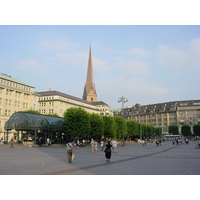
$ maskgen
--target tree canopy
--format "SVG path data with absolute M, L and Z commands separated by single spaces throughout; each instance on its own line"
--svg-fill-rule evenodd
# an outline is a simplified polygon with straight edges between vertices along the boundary
M 142 136 L 152 138 L 150 137 L 156 136 L 160 137 L 161 135 L 161 129 L 155 127 L 151 125 L 143 124 L 141 126 L 141 124 L 137 122 L 132 120 L 126 121 L 120 116 L 101 116 L 97 114 L 92 113 L 92 114 L 85 111 L 84 109 L 80 108 L 70 108 L 65 111 L 64 116 L 64 122 L 65 132 L 72 138 L 85 138 L 90 139 L 92 138 L 98 140 L 96 139 L 107 138 L 122 138 L 122 127 L 124 124 L 124 137 L 128 137 L 139 138 L 140 136 L 140 131 L 142 131 Z

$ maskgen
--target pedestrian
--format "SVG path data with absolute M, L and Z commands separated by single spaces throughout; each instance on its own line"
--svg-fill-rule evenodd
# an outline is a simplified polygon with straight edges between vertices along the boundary
M 72 158 L 73 150 L 73 146 L 72 142 L 69 141 L 66 145 L 67 149 L 68 163 L 72 163 Z
M 104 147 L 104 142 L 105 141 L 101 140 L 101 151 L 103 151 Z
M 80 146 L 80 143 L 78 139 L 77 141 L 77 148 L 81 147 Z
M 175 142 L 175 141 L 176 140 L 172 139 L 172 143 L 174 146 Z
M 94 152 L 94 140 L 92 138 L 91 143 L 92 152 Z
M 14 141 L 12 137 L 11 139 L 11 143 L 10 148 L 14 148 L 13 143 Z
M 48 148 L 49 144 L 49 138 L 47 138 L 45 146 L 47 146 Z
M 1 145 L 3 145 L 3 136 L 1 139 Z
M 97 141 L 94 141 L 94 152 L 98 152 L 98 145 Z
M 118 145 L 117 141 L 113 140 L 111 141 L 113 148 L 113 152 L 116 153 L 117 153 L 117 143 Z
M 200 141 L 198 141 L 199 149 L 200 147 Z
M 157 148 L 159 144 L 159 142 L 160 141 L 156 140 Z
M 111 155 L 111 151 L 112 145 L 110 141 L 108 141 L 106 145 L 106 148 L 104 152 L 105 152 L 106 162 L 110 162 Z
M 187 138 L 185 140 L 186 144 L 190 143 L 189 142 Z
M 83 138 L 83 147 L 85 147 L 86 146 L 85 141 Z
M 179 140 L 177 138 L 176 140 L 177 146 L 179 144 Z

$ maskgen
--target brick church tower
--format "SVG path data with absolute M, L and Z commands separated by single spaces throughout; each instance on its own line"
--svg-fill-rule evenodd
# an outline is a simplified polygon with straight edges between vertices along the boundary
M 87 76 L 85 85 L 83 95 L 83 99 L 87 101 L 94 102 L 98 101 L 97 100 L 97 95 L 94 82 L 93 69 L 92 62 L 92 58 L 91 47 L 90 45 L 89 56 L 88 63 Z

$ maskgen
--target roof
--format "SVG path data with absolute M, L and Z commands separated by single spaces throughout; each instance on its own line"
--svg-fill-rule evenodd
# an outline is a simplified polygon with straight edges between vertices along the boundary
M 30 87 L 34 87 L 32 86 L 31 86 L 15 78 L 11 77 L 11 76 L 6 74 L 0 73 L 0 78 L 14 82 L 20 84 L 25 85 Z
M 70 95 L 57 91 L 44 91 L 42 92 L 36 92 L 36 94 L 38 94 L 42 96 L 56 96 L 54 95 L 60 96 L 74 100 L 88 104 L 92 105 L 94 105 L 89 102 L 84 100 Z
M 91 102 L 91 104 L 96 105 L 103 105 L 107 106 L 109 105 L 102 101 L 97 101 L 95 102 Z
M 54 132 L 59 131 L 63 131 L 64 127 L 63 126 L 63 118 L 59 117 L 50 116 L 38 114 L 36 114 L 25 112 L 20 111 L 13 114 L 6 123 L 5 126 L 5 130 L 10 130 L 14 129 L 17 131 L 38 131 L 38 130 Z

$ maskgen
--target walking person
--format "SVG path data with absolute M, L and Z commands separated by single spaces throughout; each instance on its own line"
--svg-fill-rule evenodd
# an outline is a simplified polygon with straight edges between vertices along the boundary
M 92 152 L 94 152 L 94 140 L 92 138 L 91 143 Z
M 3 145 L 3 136 L 1 139 L 1 145 Z
M 73 149 L 73 144 L 70 142 L 69 141 L 66 145 L 67 149 L 68 163 L 72 163 L 72 159 Z
M 156 140 L 157 148 L 159 144 L 159 142 L 160 141 Z
M 105 141 L 101 140 L 101 151 L 103 151 L 104 147 L 104 142 Z
M 106 162 L 110 162 L 111 155 L 111 151 L 112 145 L 109 140 L 106 145 L 106 148 L 104 152 L 105 152 Z
M 198 141 L 199 149 L 200 147 L 200 141 Z
M 116 153 L 117 153 L 117 143 L 118 145 L 117 141 L 114 140 L 111 142 L 113 147 L 113 152 Z
M 13 143 L 14 141 L 12 137 L 11 139 L 11 143 L 10 148 L 14 148 Z
M 94 152 L 98 152 L 98 145 L 97 141 L 94 141 Z

